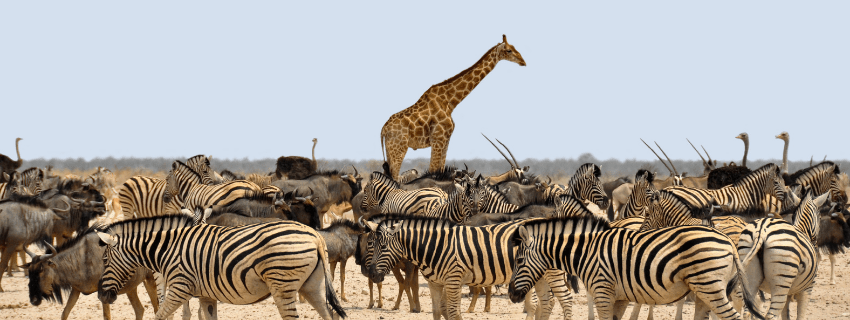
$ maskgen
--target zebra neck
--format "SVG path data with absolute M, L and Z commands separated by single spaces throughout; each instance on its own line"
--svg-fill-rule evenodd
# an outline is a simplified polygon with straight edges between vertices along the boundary
M 136 262 L 139 266 L 147 268 L 156 272 L 163 273 L 167 264 L 167 259 L 179 258 L 179 254 L 171 249 L 175 246 L 179 246 L 180 240 L 175 237 L 175 230 L 165 230 L 165 231 L 138 233 L 133 234 L 133 242 L 128 244 L 125 250 L 128 252 L 135 253 L 136 258 Z M 168 251 L 165 255 L 162 251 Z
M 433 221 L 420 224 L 409 224 L 400 231 L 399 237 L 402 244 L 401 248 L 400 257 L 411 261 L 421 268 L 428 267 L 433 268 L 438 265 L 441 261 L 445 261 L 451 254 L 450 250 L 453 246 L 451 244 L 452 239 L 456 236 L 451 227 L 444 222 L 439 223 L 438 219 Z
M 549 243 L 565 243 L 561 247 L 550 246 L 546 250 L 543 255 L 550 263 L 549 268 L 565 271 L 570 274 L 582 277 L 588 264 L 596 260 L 589 254 L 595 250 L 590 249 L 590 244 L 595 237 L 595 233 L 580 233 L 578 234 L 565 234 L 557 235 L 555 240 Z

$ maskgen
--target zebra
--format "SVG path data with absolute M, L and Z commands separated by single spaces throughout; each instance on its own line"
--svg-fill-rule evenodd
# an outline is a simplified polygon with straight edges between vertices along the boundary
M 179 205 L 190 212 L 195 212 L 197 208 L 204 209 L 214 206 L 225 206 L 238 199 L 245 197 L 263 193 L 262 189 L 252 182 L 241 180 L 227 182 L 215 185 L 206 185 L 202 184 L 200 175 L 177 159 L 172 165 L 172 169 L 169 173 L 166 179 L 166 189 L 162 200 L 167 203 L 177 200 Z M 200 220 L 201 216 L 195 215 L 196 219 Z
M 460 224 L 464 223 L 473 215 L 478 214 L 477 209 L 473 202 L 474 202 L 472 194 L 475 192 L 473 186 L 469 186 L 456 191 L 448 195 L 447 199 L 441 204 L 435 206 L 428 212 L 424 214 L 424 216 L 445 219 Z
M 548 197 L 551 198 L 559 196 L 563 194 L 569 194 L 588 203 L 593 203 L 603 211 L 608 208 L 610 202 L 605 192 L 600 179 L 601 175 L 601 170 L 598 165 L 591 163 L 586 163 L 579 167 L 570 179 L 564 190 L 554 189 Z
M 276 176 L 274 175 L 264 175 L 253 173 L 248 175 L 246 180 L 250 181 L 256 184 L 262 188 L 263 188 L 270 185 L 273 181 L 278 180 Z
M 602 319 L 620 319 L 629 301 L 647 304 L 665 304 L 680 300 L 691 290 L 697 295 L 695 319 L 703 319 L 711 310 L 722 319 L 740 319 L 740 304 L 732 306 L 726 296 L 727 291 L 734 287 L 736 277 L 743 279 L 746 275 L 734 245 L 728 237 L 711 228 L 700 226 L 682 226 L 643 232 L 625 229 L 612 229 L 606 220 L 592 216 L 574 216 L 527 221 L 516 229 L 512 237 L 514 242 L 519 243 L 515 259 L 516 271 L 512 278 L 509 293 L 512 302 L 520 302 L 547 269 L 556 268 L 578 276 L 584 283 Z M 761 320 L 761 314 L 754 310 L 752 291 L 744 290 L 744 303 Z
M 725 204 L 735 211 L 741 213 L 749 213 L 758 212 L 763 213 L 768 210 L 764 206 L 764 199 L 768 196 L 772 196 L 781 201 L 785 201 L 785 188 L 784 181 L 780 175 L 780 168 L 775 164 L 769 163 L 753 171 L 734 183 L 719 189 L 702 189 L 677 186 L 665 188 L 665 190 L 674 193 L 687 202 L 689 207 L 706 212 L 711 209 L 715 202 Z
M 809 296 L 813 288 L 820 256 L 815 246 L 819 228 L 818 208 L 824 204 L 830 196 L 829 191 L 814 199 L 813 192 L 809 191 L 795 211 L 795 218 L 793 224 L 782 219 L 772 218 L 763 218 L 749 223 L 741 234 L 738 245 L 738 254 L 741 256 L 749 278 L 745 278 L 744 286 L 747 291 L 759 288 L 771 294 L 770 305 L 766 316 L 771 319 L 780 311 L 787 312 L 789 301 L 788 296 L 792 294 L 797 302 L 797 319 L 804 319 Z
M 402 190 L 400 184 L 395 181 L 390 177 L 382 173 L 375 171 L 370 176 L 370 181 L 364 189 L 364 196 L 360 205 L 363 212 L 367 212 L 378 206 L 381 213 L 394 213 L 414 215 L 423 215 L 434 210 L 439 205 L 445 202 L 448 197 L 447 193 L 441 189 L 437 188 L 425 188 L 412 191 L 408 191 Z
M 156 314 L 156 319 L 165 319 L 192 296 L 200 296 L 206 319 L 218 317 L 210 312 L 216 300 L 234 304 L 254 304 L 272 295 L 282 319 L 297 318 L 296 295 L 301 292 L 324 320 L 346 315 L 340 304 L 330 281 L 329 263 L 325 241 L 315 230 L 297 222 L 283 221 L 235 227 L 224 227 L 209 225 L 195 225 L 193 219 L 184 215 L 163 216 L 116 222 L 102 232 L 98 232 L 104 247 L 104 271 L 99 284 L 98 297 L 103 303 L 113 303 L 119 290 L 138 267 L 144 267 L 163 274 L 168 290 Z
M 428 280 L 432 301 L 434 319 L 439 319 L 441 315 L 448 319 L 461 319 L 460 310 L 461 289 L 464 284 L 482 287 L 508 283 L 513 272 L 512 261 L 514 254 L 514 248 L 508 236 L 527 220 L 521 220 L 481 227 L 470 227 L 457 225 L 451 221 L 429 217 L 390 214 L 374 216 L 365 221 L 365 226 L 374 233 L 374 237 L 372 263 L 369 267 L 369 278 L 379 283 L 400 259 L 408 259 L 418 266 L 424 277 Z M 530 294 L 524 301 L 530 316 L 535 311 Z M 545 281 L 541 281 L 536 288 L 538 293 L 548 293 L 549 289 Z M 549 304 L 543 296 L 537 302 L 542 305 Z M 445 306 L 441 300 L 445 300 Z
M 203 184 L 208 185 L 213 185 L 217 183 L 214 172 L 211 167 L 210 162 L 212 156 L 208 157 L 202 154 L 200 154 L 190 158 L 186 160 L 185 164 L 195 172 L 200 175 Z
M 10 175 L 4 172 L 2 174 L 7 182 L 0 183 L 0 201 L 9 197 L 14 193 L 17 194 L 30 194 L 26 187 L 21 184 L 21 178 L 19 172 L 15 171 Z
M 832 202 L 846 203 L 847 201 L 839 185 L 839 176 L 841 173 L 838 165 L 830 161 L 825 161 L 816 165 L 799 171 L 789 176 L 785 176 L 785 184 L 790 185 L 800 184 L 803 188 L 811 188 L 815 194 L 822 194 L 826 192 L 830 192 Z
M 21 184 L 25 189 L 28 194 L 35 195 L 40 193 L 43 191 L 44 171 L 37 167 L 32 167 L 27 169 L 21 173 Z
M 164 202 L 163 198 L 165 194 L 166 184 L 167 180 L 143 176 L 133 176 L 123 183 L 119 190 L 119 201 L 122 212 L 125 219 L 159 216 L 165 214 L 171 214 L 180 212 L 180 204 L 176 201 Z

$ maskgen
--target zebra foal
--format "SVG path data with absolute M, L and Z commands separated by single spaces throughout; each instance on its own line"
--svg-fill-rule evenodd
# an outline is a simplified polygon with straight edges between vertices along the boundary
M 323 319 L 346 317 L 330 282 L 326 243 L 316 231 L 300 223 L 284 221 L 235 227 L 223 227 L 208 225 L 195 225 L 192 218 L 181 214 L 116 222 L 98 234 L 106 248 L 104 254 L 105 268 L 99 284 L 98 297 L 102 302 L 113 303 L 117 293 L 134 273 L 135 268 L 144 267 L 163 274 L 168 289 L 155 318 L 164 319 L 172 314 L 176 309 L 193 296 L 201 297 L 202 309 L 207 319 L 215 319 L 214 308 L 215 300 L 233 304 L 252 304 L 272 296 L 283 320 L 297 318 L 296 301 L 297 293 L 302 293 Z

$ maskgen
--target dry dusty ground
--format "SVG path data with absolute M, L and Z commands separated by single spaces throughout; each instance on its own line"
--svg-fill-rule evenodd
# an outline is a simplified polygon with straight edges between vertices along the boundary
M 423 280 L 420 285 L 421 303 L 426 312 L 415 314 L 408 313 L 409 307 L 406 297 L 402 300 L 401 311 L 388 310 L 393 306 L 398 286 L 390 275 L 384 287 L 384 302 L 383 309 L 365 309 L 368 304 L 368 295 L 360 292 L 369 285 L 352 258 L 348 263 L 346 274 L 346 294 L 349 301 L 342 303 L 350 319 L 431 319 L 431 306 L 429 290 Z M 850 256 L 842 255 L 837 258 L 836 285 L 829 285 L 829 275 L 828 260 L 824 259 L 821 263 L 816 286 L 809 305 L 808 319 L 850 319 L 850 306 L 846 303 L 850 297 L 850 276 L 844 277 L 850 269 Z M 28 302 L 27 279 L 21 272 L 16 272 L 12 278 L 4 277 L 3 286 L 7 291 L 0 294 L 0 319 L 59 319 L 64 306 L 54 303 L 44 302 L 40 307 L 33 306 Z M 219 319 L 278 319 L 279 316 L 271 298 L 254 305 L 239 306 L 235 305 L 219 304 Z M 525 319 L 521 304 L 512 304 L 505 295 L 494 297 L 491 313 L 483 313 L 483 297 L 479 300 L 476 313 L 462 315 L 467 319 Z M 102 307 L 95 294 L 81 296 L 69 319 L 102 319 Z M 122 296 L 111 306 L 114 319 L 134 319 L 134 314 L 126 297 Z M 574 310 L 574 319 L 587 319 L 586 295 L 582 292 L 578 295 Z M 673 319 L 674 306 L 663 306 L 656 308 L 655 319 Z M 298 305 L 300 315 L 309 319 L 319 318 L 316 313 L 309 304 L 303 303 Z M 139 286 L 139 293 L 146 308 L 144 318 L 153 319 L 153 310 L 142 286 Z M 685 310 L 685 319 L 692 319 L 693 303 L 687 303 Z M 553 319 L 562 319 L 563 315 L 560 307 L 556 305 Z M 466 310 L 470 302 L 469 298 L 465 296 L 462 301 L 462 310 Z M 181 310 L 177 310 L 175 319 L 180 319 Z M 193 299 L 192 308 L 197 309 L 197 301 Z M 339 288 L 338 275 L 334 287 Z M 792 316 L 796 311 L 794 304 L 792 304 Z M 642 319 L 646 318 L 646 309 L 642 314 Z

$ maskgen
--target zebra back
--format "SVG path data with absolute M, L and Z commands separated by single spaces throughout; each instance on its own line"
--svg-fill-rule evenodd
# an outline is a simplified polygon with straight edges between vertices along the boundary
M 783 201 L 785 197 L 785 187 L 784 182 L 779 173 L 780 169 L 777 165 L 770 163 L 759 168 L 732 184 L 718 189 L 704 189 L 679 186 L 669 187 L 664 189 L 675 194 L 688 203 L 691 207 L 708 213 L 711 206 L 717 204 L 724 205 L 737 214 L 763 214 L 766 210 L 763 200 L 768 196 L 773 196 Z
M 364 196 L 361 205 L 362 211 L 368 211 L 379 206 L 381 213 L 395 213 L 415 215 L 424 215 L 434 210 L 436 206 L 442 204 L 447 200 L 448 196 L 442 189 L 436 188 L 425 188 L 412 191 L 408 191 L 402 190 L 399 184 L 391 178 L 379 172 L 373 172 L 370 176 L 370 181 L 364 189 Z
M 508 213 L 516 211 L 519 207 L 519 206 L 509 203 L 506 197 L 494 187 L 485 183 L 479 185 L 485 198 L 484 200 L 484 204 L 478 212 L 485 213 Z
M 178 213 L 182 204 L 178 199 L 167 203 L 163 201 L 166 187 L 166 180 L 142 176 L 134 176 L 125 181 L 119 189 L 118 195 L 122 211 L 125 219 L 159 216 L 172 213 Z
M 650 203 L 646 208 L 646 214 L 644 223 L 639 230 L 641 231 L 652 230 L 666 227 L 692 225 L 702 225 L 702 220 L 694 216 L 699 216 L 700 212 L 692 208 L 684 200 L 674 193 L 663 190 L 659 191 L 651 191 L 650 196 Z

